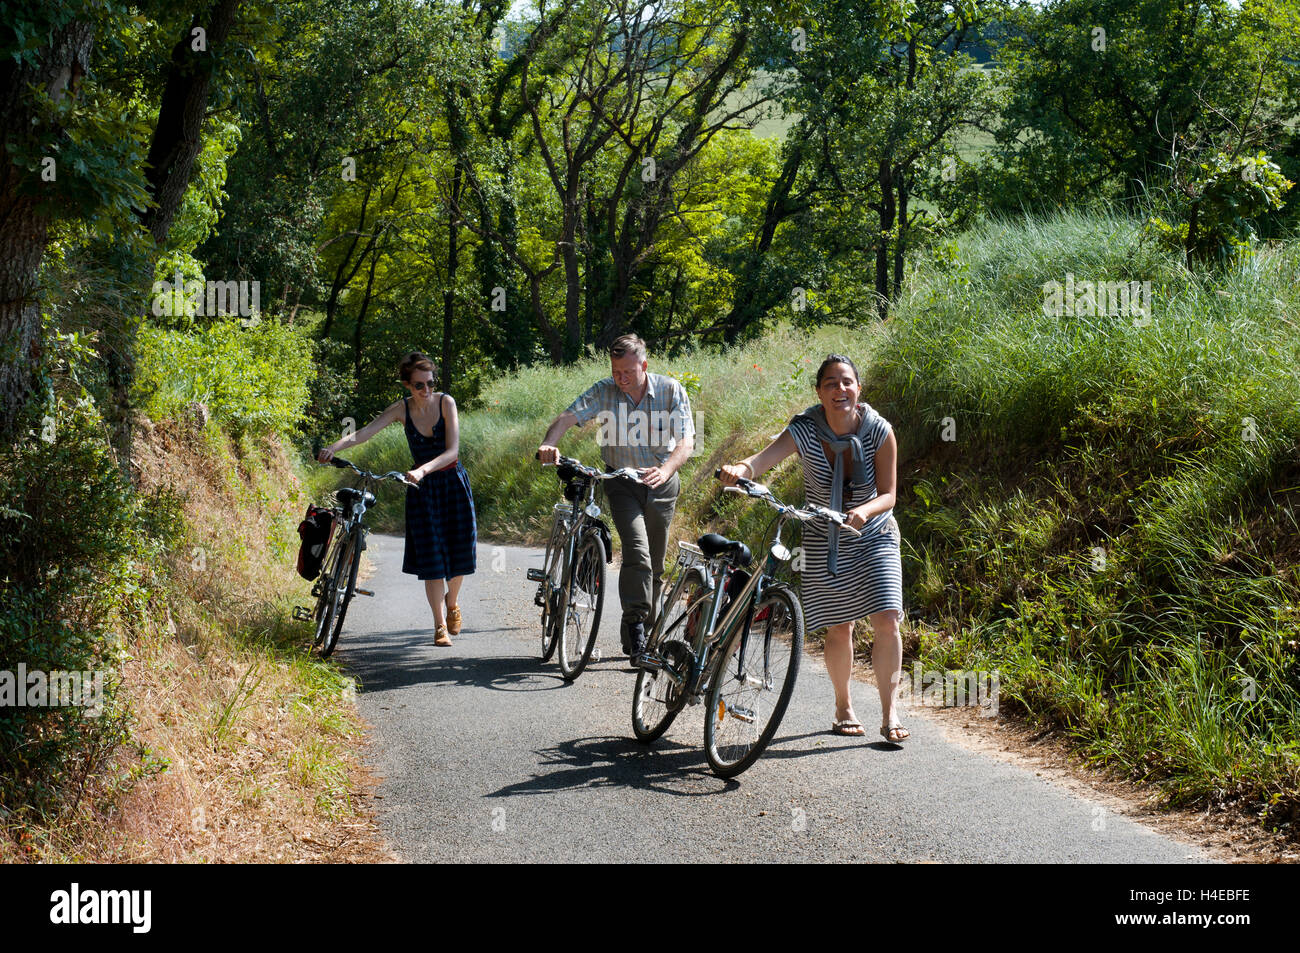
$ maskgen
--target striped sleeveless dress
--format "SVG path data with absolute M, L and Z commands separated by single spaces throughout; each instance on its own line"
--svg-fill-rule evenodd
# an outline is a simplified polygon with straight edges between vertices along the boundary
M 870 519 L 859 536 L 840 530 L 836 574 L 833 578 L 828 572 L 829 527 L 823 520 L 802 523 L 804 564 L 800 584 L 806 632 L 866 617 L 877 612 L 895 610 L 901 622 L 903 610 L 901 558 L 901 534 L 891 509 Z M 811 419 L 797 414 L 788 425 L 801 459 L 807 503 L 830 507 L 833 466 Z M 841 508 L 845 511 L 877 497 L 873 457 L 892 429 L 889 423 L 866 403 L 857 404 L 868 421 L 863 447 L 866 460 L 866 486 L 844 491 Z M 845 472 L 851 476 L 851 464 Z
M 415 575 L 421 580 L 449 579 L 474 573 L 476 566 L 476 515 L 467 472 L 458 460 L 453 466 L 426 474 L 418 486 L 408 486 L 405 510 L 406 526 L 403 572 Z M 445 415 L 441 415 L 431 435 L 422 434 L 410 419 L 408 397 L 404 402 L 406 413 L 405 430 L 414 465 L 419 466 L 433 459 L 445 450 Z

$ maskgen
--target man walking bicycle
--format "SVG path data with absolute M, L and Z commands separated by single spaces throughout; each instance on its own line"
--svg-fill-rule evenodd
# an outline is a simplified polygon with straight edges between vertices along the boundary
M 659 601 L 669 529 L 680 488 L 678 471 L 694 449 L 694 429 L 688 395 L 679 380 L 649 372 L 645 341 L 630 333 L 615 340 L 610 348 L 611 376 L 595 383 L 553 421 L 537 453 L 544 464 L 558 462 L 557 444 L 567 429 L 598 419 L 602 459 L 609 470 L 627 467 L 640 471 L 641 483 L 625 478 L 606 480 L 604 489 L 622 546 L 623 562 L 619 575 L 619 591 L 622 608 L 622 646 L 636 666 L 645 647 L 645 630 Z

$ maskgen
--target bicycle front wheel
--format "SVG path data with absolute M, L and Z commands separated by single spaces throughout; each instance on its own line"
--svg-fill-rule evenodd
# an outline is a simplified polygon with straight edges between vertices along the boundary
M 347 574 L 340 572 L 340 590 L 337 594 L 338 602 L 331 633 L 321 648 L 321 658 L 327 657 L 335 648 L 341 633 L 348 608 L 355 592 L 360 560 L 360 555 L 354 538 L 350 538 Z
M 552 535 L 548 544 L 544 561 L 544 580 L 538 585 L 542 603 L 541 612 L 541 661 L 546 662 L 555 651 L 559 641 L 559 621 L 563 614 L 563 595 L 560 576 L 562 569 L 567 531 L 565 524 L 558 518 L 553 525 Z
M 565 588 L 565 603 L 564 618 L 561 624 L 559 660 L 562 676 L 569 681 L 576 679 L 585 668 L 592 654 L 597 638 L 605 591 L 605 567 L 603 543 L 595 533 L 588 533 L 579 544 Z
M 337 570 L 345 548 L 345 535 L 339 532 L 332 540 L 316 584 L 317 602 L 314 615 L 316 625 L 313 642 L 313 647 L 321 646 L 332 629 L 337 602 L 335 597 Z
M 715 667 L 708 695 L 704 734 L 706 756 L 716 775 L 732 778 L 747 769 L 760 756 L 776 732 L 792 695 L 802 654 L 804 631 L 802 609 L 795 595 L 785 585 L 771 585 L 756 606 L 747 637 L 743 627 L 737 629 L 728 640 Z

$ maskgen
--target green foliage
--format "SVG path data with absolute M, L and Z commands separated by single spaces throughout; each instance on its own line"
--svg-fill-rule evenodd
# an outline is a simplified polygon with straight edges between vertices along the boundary
M 102 713 L 93 717 L 86 707 L 0 707 L 0 804 L 20 817 L 55 807 L 103 768 L 114 749 L 128 738 L 129 716 L 116 702 L 117 666 L 122 660 L 124 630 L 142 618 L 148 601 L 160 582 L 153 567 L 175 540 L 178 504 L 172 496 L 136 497 L 116 467 L 99 416 L 87 398 L 50 407 L 42 427 L 0 457 L 0 494 L 7 503 L 0 515 L 0 607 L 0 658 L 12 673 L 21 662 L 29 672 L 90 672 L 102 679 Z
M 204 403 L 214 421 L 237 435 L 245 433 L 291 433 L 303 419 L 309 396 L 308 389 L 315 376 L 312 343 L 300 327 L 291 327 L 272 320 L 252 319 L 217 320 L 208 326 L 186 331 L 147 327 L 141 331 L 137 384 L 139 405 L 152 417 L 177 419 L 186 414 L 191 404 Z
M 989 193 L 994 207 L 1009 212 L 1026 208 L 1054 210 L 1097 199 L 1135 198 L 1167 182 L 1170 151 L 1208 157 L 1218 150 L 1234 155 L 1248 148 L 1276 152 L 1291 117 L 1285 102 L 1296 78 L 1295 44 L 1300 37 L 1300 18 L 1292 0 L 1248 0 L 1240 5 L 1223 0 L 1191 4 L 1176 0 L 1064 0 L 1046 5 L 1020 4 L 1007 12 L 1006 41 L 998 51 L 999 78 L 1007 90 L 995 153 L 983 171 L 995 183 Z
M 1254 156 L 1230 156 L 1220 152 L 1198 166 L 1187 178 L 1178 193 L 1185 197 L 1177 225 L 1154 215 L 1147 224 L 1148 232 L 1166 245 L 1184 252 L 1188 260 L 1203 263 L 1224 263 L 1249 252 L 1256 235 L 1254 223 L 1266 213 L 1283 208 L 1283 195 L 1295 184 L 1283 176 L 1278 165 L 1262 152 Z

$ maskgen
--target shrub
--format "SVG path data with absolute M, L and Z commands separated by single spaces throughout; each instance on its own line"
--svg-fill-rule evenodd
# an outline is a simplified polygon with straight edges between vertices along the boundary
M 191 403 L 205 404 L 214 420 L 235 435 L 274 432 L 287 435 L 302 421 L 309 397 L 309 387 L 316 374 L 313 362 L 314 348 L 303 329 L 260 318 L 247 327 L 238 319 L 217 321 L 190 331 L 147 327 L 140 332 L 136 401 L 151 418 L 180 418 Z

